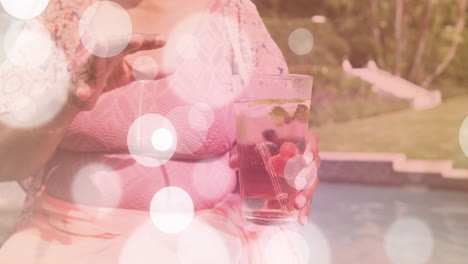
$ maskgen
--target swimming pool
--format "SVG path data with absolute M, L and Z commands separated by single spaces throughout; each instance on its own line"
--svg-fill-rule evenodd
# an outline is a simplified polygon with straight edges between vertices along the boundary
M 464 264 L 468 263 L 468 193 L 462 192 L 431 190 L 414 187 L 390 187 L 321 183 L 314 197 L 310 219 L 311 223 L 302 233 L 315 248 L 310 248 L 310 263 L 340 263 L 355 264 L 396 263 L 400 264 L 413 263 L 437 263 Z
M 384 187 L 376 186 L 328 183 L 321 182 L 314 197 L 309 224 L 300 231 L 309 244 L 309 263 L 320 264 L 394 264 L 420 264 L 425 263 L 436 264 L 468 264 L 468 193 L 448 191 L 430 190 L 418 188 Z M 0 210 L 0 245 L 9 233 L 18 210 L 12 209 Z M 7 188 L 0 188 L 11 200 L 13 194 L 22 195 L 18 190 L 13 193 L 11 186 Z M 18 196 L 15 200 L 21 201 Z

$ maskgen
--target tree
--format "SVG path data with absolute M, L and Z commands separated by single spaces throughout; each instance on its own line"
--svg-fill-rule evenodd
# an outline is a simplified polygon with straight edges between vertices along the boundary
M 401 76 L 402 64 L 401 62 L 402 58 L 404 46 L 403 31 L 404 4 L 404 0 L 396 0 L 396 9 L 395 14 L 394 25 L 395 49 L 394 68 L 393 72 L 398 76 Z
M 370 0 L 370 6 L 372 22 L 372 34 L 374 38 L 377 42 L 381 44 L 380 46 L 383 46 L 380 27 L 379 22 L 379 13 L 378 0 Z M 383 57 L 384 56 L 379 55 L 382 53 L 377 51 L 376 58 L 375 57 L 377 64 L 378 64 L 382 66 L 386 64 L 385 63 Z M 380 47 L 379 50 L 381 49 Z
M 288 62 L 300 65 L 308 63 L 319 67 L 341 67 L 341 62 L 345 56 L 357 67 L 365 65 L 368 59 L 374 59 L 380 68 L 406 78 L 415 83 L 427 86 L 431 85 L 445 71 L 443 82 L 450 81 L 454 84 L 466 82 L 468 78 L 466 74 L 462 69 L 468 68 L 468 42 L 462 43 L 462 36 L 468 37 L 468 31 L 464 24 L 466 19 L 467 0 L 422 0 L 418 1 L 400 0 L 374 0 L 360 1 L 338 0 L 306 0 L 276 1 L 281 3 L 279 9 L 274 7 L 275 0 L 254 0 L 264 13 L 271 17 L 277 17 L 278 22 L 272 30 L 277 31 L 297 24 L 310 29 L 316 38 L 314 50 L 307 59 L 289 54 Z M 327 16 L 327 24 L 314 25 L 310 21 L 310 17 L 315 14 Z M 282 49 L 288 53 L 287 39 L 292 28 L 280 35 L 277 39 L 284 39 Z M 459 58 L 458 54 L 465 56 Z M 346 50 L 344 55 L 342 50 Z
M 458 17 L 454 31 L 452 44 L 443 60 L 435 69 L 424 81 L 422 84 L 423 87 L 428 87 L 439 75 L 443 73 L 453 59 L 456 54 L 459 45 L 462 41 L 462 35 L 465 24 L 465 19 L 467 0 L 458 0 Z
M 278 18 L 280 13 L 281 1 L 282 0 L 271 0 L 272 4 L 272 9 L 273 17 Z
M 419 34 L 417 42 L 417 46 L 415 54 L 408 78 L 411 81 L 416 82 L 416 76 L 420 68 L 422 60 L 426 45 L 427 38 L 429 30 L 430 23 L 431 21 L 433 8 L 437 0 L 426 0 L 425 3 L 424 9 L 422 13 L 422 18 L 419 25 Z

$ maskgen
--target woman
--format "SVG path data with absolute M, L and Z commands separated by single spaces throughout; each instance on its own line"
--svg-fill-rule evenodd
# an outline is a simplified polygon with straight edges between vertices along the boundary
M 21 180 L 31 175 L 35 175 L 27 185 L 29 203 L 19 229 L 5 244 L 0 252 L 0 263 L 154 263 L 173 263 L 177 259 L 174 239 L 171 235 L 153 230 L 148 231 L 149 207 L 155 193 L 167 186 L 176 186 L 186 190 L 193 202 L 197 216 L 211 227 L 219 231 L 230 246 L 228 250 L 232 263 L 264 263 L 261 249 L 262 237 L 274 229 L 251 225 L 241 219 L 239 197 L 235 194 L 237 159 L 233 146 L 235 137 L 232 102 L 220 93 L 231 76 L 242 72 L 276 74 L 287 73 L 287 66 L 278 48 L 272 40 L 251 0 L 149 0 L 113 1 L 126 9 L 133 26 L 133 33 L 127 47 L 117 55 L 109 58 L 94 56 L 88 47 L 80 42 L 78 31 L 80 17 L 95 1 L 56 0 L 51 2 L 42 17 L 57 43 L 65 52 L 72 77 L 72 90 L 66 104 L 53 120 L 42 126 L 27 130 L 14 128 L 2 123 L 0 133 L 1 150 L 0 179 L 5 180 Z M 143 166 L 128 152 L 127 137 L 129 129 L 138 118 L 152 112 L 168 118 L 174 126 L 178 140 L 176 151 L 164 165 L 153 167 Z M 159 65 L 155 82 L 136 82 L 132 65 L 142 56 L 152 57 Z M 296 207 L 301 210 L 298 221 L 304 225 L 310 210 L 311 196 L 317 184 L 313 184 L 296 197 Z M 196 105 L 206 107 L 212 122 L 203 129 L 194 129 L 187 117 Z M 170 41 L 175 31 L 188 36 L 189 44 L 196 47 L 194 53 L 181 54 L 176 41 Z M 157 232 L 150 248 L 145 249 L 145 239 L 137 235 L 148 232 Z M 319 164 L 317 139 L 311 135 L 309 146 Z M 200 258 L 196 253 L 189 260 Z M 227 164 L 233 168 L 227 171 Z

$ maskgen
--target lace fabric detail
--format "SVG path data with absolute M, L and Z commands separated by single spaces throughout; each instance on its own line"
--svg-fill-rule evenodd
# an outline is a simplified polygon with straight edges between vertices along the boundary
M 216 0 L 220 2 L 216 11 L 223 17 L 225 30 L 229 38 L 232 54 L 231 61 L 227 63 L 231 66 L 231 73 L 238 74 L 244 72 L 268 74 L 284 74 L 288 72 L 287 66 L 281 51 L 272 39 L 261 18 L 254 4 L 249 0 Z M 54 41 L 65 53 L 69 62 L 73 57 L 74 53 L 79 44 L 78 29 L 80 14 L 96 0 L 74 1 L 52 0 L 41 17 L 44 23 L 51 33 Z M 43 190 L 47 179 L 43 170 L 39 173 L 21 184 L 28 191 L 23 212 L 20 217 L 18 226 L 25 222 L 33 209 L 35 200 Z M 100 135 L 86 134 L 88 130 L 74 131 L 72 127 L 62 145 L 67 145 L 66 141 L 75 136 L 84 136 L 83 145 L 95 146 Z M 115 95 L 109 94 L 103 97 L 101 101 L 116 101 L 110 98 Z M 228 141 L 225 145 L 229 148 L 233 143 Z M 98 107 L 99 111 L 110 111 L 106 109 Z M 135 118 L 131 113 L 128 118 Z M 223 129 L 215 133 L 223 133 Z M 118 100 L 127 100 L 125 97 Z M 213 153 L 217 150 L 208 150 Z

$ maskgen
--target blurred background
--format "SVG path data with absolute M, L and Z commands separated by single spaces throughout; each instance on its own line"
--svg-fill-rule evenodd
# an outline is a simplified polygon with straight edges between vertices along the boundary
M 468 262 L 468 76 L 468 51 L 467 0 L 363 0 L 359 1 L 339 0 L 254 0 L 267 28 L 285 56 L 291 73 L 314 75 L 314 84 L 310 129 L 319 135 L 323 161 L 319 173 L 321 183 L 314 198 L 310 223 L 302 230 L 310 246 L 310 263 L 358 263 L 362 264 L 387 263 L 407 264 L 438 263 L 463 264 Z M 11 234 L 14 221 L 25 196 L 15 183 L 0 183 L 0 244 Z M 0 32 L 4 24 L 0 20 Z
M 468 131 L 468 51 L 467 0 L 367 0 L 359 1 L 337 0 L 255 0 L 256 5 L 268 29 L 286 57 L 290 72 L 313 75 L 314 79 L 311 121 L 311 130 L 319 135 L 323 162 L 319 172 L 321 183 L 314 197 L 310 228 L 304 234 L 311 245 L 310 263 L 468 263 Z

